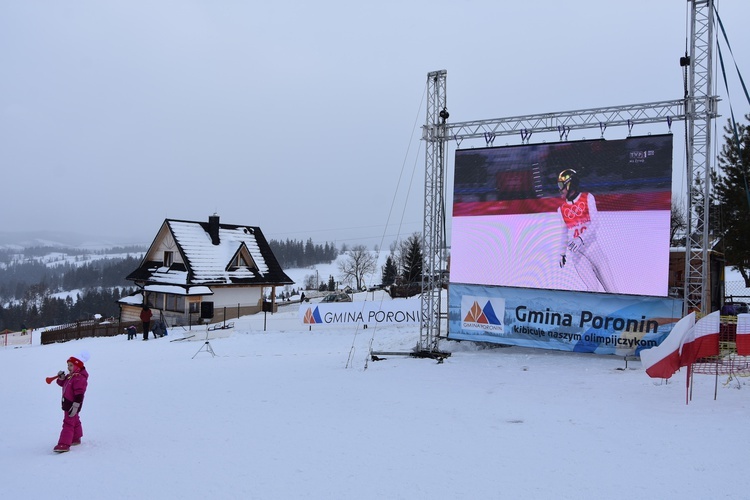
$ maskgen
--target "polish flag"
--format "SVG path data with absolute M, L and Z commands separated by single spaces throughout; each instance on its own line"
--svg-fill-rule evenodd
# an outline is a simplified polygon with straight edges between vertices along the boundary
M 736 343 L 737 355 L 746 356 L 750 355 L 750 314 L 747 313 L 737 314 Z
M 660 345 L 640 352 L 641 363 L 645 368 L 648 375 L 653 378 L 662 378 L 669 379 L 672 375 L 678 371 L 681 365 L 681 349 L 684 339 L 693 329 L 695 325 L 695 312 L 690 314 L 680 319 Z
M 680 356 L 680 366 L 688 366 L 696 362 L 698 359 L 710 356 L 715 356 L 719 354 L 720 311 L 716 311 L 698 320 L 692 330 L 683 339 Z

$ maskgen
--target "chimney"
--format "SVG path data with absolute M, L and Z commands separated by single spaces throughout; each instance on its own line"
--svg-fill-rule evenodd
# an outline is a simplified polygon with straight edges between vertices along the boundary
M 217 214 L 213 214 L 215 215 L 209 216 L 208 227 L 208 232 L 210 236 L 213 245 L 217 245 L 220 243 L 219 232 L 219 222 L 220 218 Z

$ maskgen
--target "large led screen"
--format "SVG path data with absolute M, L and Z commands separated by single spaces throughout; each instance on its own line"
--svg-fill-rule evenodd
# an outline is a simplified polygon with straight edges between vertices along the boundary
M 668 285 L 672 163 L 672 135 L 657 135 L 617 140 L 601 140 L 456 150 L 455 164 L 450 274 L 452 282 L 457 283 L 657 296 L 667 296 Z

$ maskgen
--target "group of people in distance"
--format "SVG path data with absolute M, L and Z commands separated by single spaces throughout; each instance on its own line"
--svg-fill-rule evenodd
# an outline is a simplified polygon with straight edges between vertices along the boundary
M 158 320 L 154 323 L 153 330 L 151 328 L 151 319 L 153 314 L 148 306 L 144 306 L 141 311 L 140 316 L 142 324 L 143 339 L 144 341 L 148 340 L 149 332 L 153 331 L 154 338 L 158 338 L 167 335 L 167 330 L 166 325 L 162 320 Z M 131 325 L 125 329 L 129 340 L 132 340 L 136 338 L 138 332 L 135 326 Z

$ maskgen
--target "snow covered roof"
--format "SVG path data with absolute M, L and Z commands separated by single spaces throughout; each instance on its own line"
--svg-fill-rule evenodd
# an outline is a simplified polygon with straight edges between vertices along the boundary
M 123 297 L 117 302 L 121 304 L 136 305 L 143 305 L 143 295 L 139 293 L 133 293 L 133 294 Z
M 259 227 L 242 225 L 220 224 L 218 216 L 211 216 L 208 222 L 200 222 L 166 219 L 139 268 L 129 275 L 126 279 L 143 282 L 150 287 L 157 284 L 184 287 L 199 285 L 282 285 L 295 283 L 283 272 Z M 157 249 L 167 239 L 172 239 L 182 258 L 182 262 L 165 265 Z M 181 294 L 192 295 L 184 290 Z
M 176 295 L 194 296 L 203 295 L 212 295 L 213 291 L 207 286 L 195 286 L 184 288 L 184 287 L 169 285 L 147 285 L 143 288 L 149 292 L 166 293 Z

